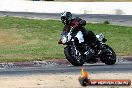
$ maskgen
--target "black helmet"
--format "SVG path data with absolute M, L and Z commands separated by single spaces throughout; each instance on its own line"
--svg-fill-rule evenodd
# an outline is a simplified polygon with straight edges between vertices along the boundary
M 62 13 L 61 16 L 62 23 L 66 24 L 66 22 L 71 20 L 72 18 L 72 14 L 70 12 L 66 12 L 66 11 Z

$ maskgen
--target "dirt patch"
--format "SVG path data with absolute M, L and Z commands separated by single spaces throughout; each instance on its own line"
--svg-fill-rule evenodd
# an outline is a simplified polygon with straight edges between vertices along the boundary
M 10 31 L 7 32 L 2 30 L 2 32 L 0 29 L 0 45 L 4 45 L 7 44 L 5 45 L 12 44 L 18 44 L 22 43 L 22 40 L 18 34 L 13 31 L 8 32 Z
M 3 88 L 83 88 L 80 85 L 78 81 L 78 77 L 82 74 L 78 75 L 36 75 L 20 76 L 0 76 L 0 87 Z M 132 73 L 102 73 L 94 74 L 90 73 L 89 75 L 91 79 L 128 79 L 132 80 Z M 89 87 L 92 88 L 120 88 L 118 87 L 99 87 L 95 86 L 97 87 Z M 120 87 L 123 88 L 132 88 L 132 86 L 128 87 Z

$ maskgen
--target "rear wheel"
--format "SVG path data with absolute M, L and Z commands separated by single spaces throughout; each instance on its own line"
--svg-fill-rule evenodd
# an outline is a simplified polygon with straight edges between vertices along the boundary
M 115 64 L 116 60 L 116 55 L 114 51 L 110 46 L 107 45 L 106 44 L 102 50 L 102 54 L 100 56 L 100 60 L 104 63 L 108 65 L 112 65 Z
M 72 65 L 77 66 L 82 66 L 83 65 L 85 61 L 84 61 L 82 56 L 78 54 L 76 54 L 76 52 L 74 51 L 76 51 L 74 47 L 72 46 L 66 46 L 64 50 L 64 53 L 66 58 Z

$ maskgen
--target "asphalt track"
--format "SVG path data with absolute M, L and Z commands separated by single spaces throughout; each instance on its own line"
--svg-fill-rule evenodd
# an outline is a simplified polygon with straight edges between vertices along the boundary
M 81 68 L 82 66 L 78 66 L 78 67 L 70 65 L 71 64 L 56 64 L 58 63 L 54 64 L 56 63 L 52 64 L 48 64 L 46 65 L 43 63 L 38 65 L 36 64 L 35 64 L 31 66 L 30 65 L 26 66 L 22 65 L 24 66 L 6 65 L 4 66 L 0 65 L 0 75 L 25 75 L 40 74 L 80 74 L 81 70 Z M 86 64 L 82 67 L 84 67 L 84 69 L 90 72 L 91 73 L 112 73 L 110 72 L 117 73 L 132 73 L 132 62 L 130 61 L 124 60 L 122 61 L 116 62 L 116 64 L 114 65 L 105 65 L 104 63 L 98 62 L 100 63 L 90 64 Z
M 7 65 L 0 64 L 0 75 L 21 75 L 41 74 L 80 74 L 81 70 L 81 67 L 77 67 L 67 64 L 52 64 L 46 65 L 40 64 L 42 65 L 23 66 L 18 66 L 6 64 Z M 123 61 L 119 61 L 114 65 L 106 65 L 102 63 L 88 64 L 84 65 L 83 67 L 90 72 L 95 73 L 104 73 L 117 72 L 121 73 L 121 72 L 125 73 L 132 72 L 132 61 L 122 60 Z M 128 26 L 132 26 L 132 16 L 128 15 L 108 15 L 90 14 L 88 15 L 75 15 L 73 16 L 78 16 L 82 18 L 87 20 L 87 22 L 102 22 L 106 20 L 110 21 L 110 23 L 115 24 Z M 60 19 L 60 14 L 39 13 L 34 13 L 16 12 L 0 12 L 0 16 L 13 16 L 24 17 L 36 19 Z
M 126 26 L 132 26 L 132 15 L 113 15 L 99 14 L 80 14 L 82 15 L 73 14 L 73 16 L 77 17 L 75 16 L 81 17 L 81 18 L 86 20 L 88 22 L 101 22 L 108 21 L 112 24 Z M 0 11 L 0 16 L 12 16 L 21 17 L 25 17 L 35 19 L 54 19 L 58 20 L 59 19 L 60 21 L 60 13 L 38 13 L 24 12 L 12 12 Z

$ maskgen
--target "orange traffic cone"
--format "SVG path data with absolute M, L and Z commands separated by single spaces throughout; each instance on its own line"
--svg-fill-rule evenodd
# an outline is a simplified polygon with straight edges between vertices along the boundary
M 84 68 L 82 66 L 81 71 L 81 77 L 79 77 L 79 81 L 82 87 L 83 86 L 87 86 L 91 84 L 90 79 L 88 77 L 88 71 L 84 71 Z

